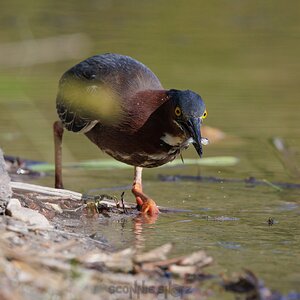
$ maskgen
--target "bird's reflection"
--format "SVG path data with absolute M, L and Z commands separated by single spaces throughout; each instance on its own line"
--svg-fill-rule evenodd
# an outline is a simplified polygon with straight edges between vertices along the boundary
M 157 220 L 159 216 L 160 215 L 150 215 L 152 216 L 145 214 L 139 214 L 134 218 L 133 218 L 134 238 L 134 243 L 135 249 L 139 252 L 141 252 L 145 247 L 145 242 L 146 240 L 145 233 L 143 233 L 143 229 L 144 229 L 146 225 L 148 229 L 150 224 L 154 225 Z
M 107 210 L 100 206 L 98 207 L 95 206 L 95 200 L 87 203 L 81 213 L 80 221 L 85 233 L 88 232 L 89 236 L 97 240 L 106 240 L 113 244 L 118 248 L 117 244 L 123 243 L 128 244 L 128 238 L 131 240 L 130 246 L 134 246 L 138 252 L 142 252 L 145 248 L 145 244 L 148 237 L 156 226 L 155 224 L 162 213 L 153 215 L 141 213 L 135 209 L 129 210 L 125 210 L 120 214 L 111 215 L 109 210 Z M 128 233 L 133 231 L 133 235 L 129 238 Z M 116 227 L 117 229 L 114 233 L 112 232 Z M 101 230 L 99 230 L 99 226 L 102 226 Z M 118 224 L 117 228 L 114 224 Z

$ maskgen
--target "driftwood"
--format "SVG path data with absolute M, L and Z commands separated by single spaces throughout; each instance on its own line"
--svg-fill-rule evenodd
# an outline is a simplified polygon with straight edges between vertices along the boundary
M 62 189 L 58 189 L 47 187 L 36 185 L 20 182 L 11 182 L 11 186 L 14 191 L 22 191 L 39 193 L 44 195 L 51 196 L 55 196 L 63 198 L 69 198 L 67 199 L 78 201 L 82 199 L 82 194 L 68 190 Z

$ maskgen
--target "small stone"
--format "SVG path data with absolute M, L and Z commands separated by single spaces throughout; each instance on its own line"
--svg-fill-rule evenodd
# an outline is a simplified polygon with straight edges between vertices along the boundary
M 9 202 L 6 209 L 6 213 L 12 217 L 27 223 L 30 225 L 33 225 L 38 227 L 45 228 L 51 227 L 50 223 L 49 222 L 45 216 L 41 214 L 37 211 L 27 208 L 21 206 L 21 204 L 19 200 L 15 198 L 11 198 Z

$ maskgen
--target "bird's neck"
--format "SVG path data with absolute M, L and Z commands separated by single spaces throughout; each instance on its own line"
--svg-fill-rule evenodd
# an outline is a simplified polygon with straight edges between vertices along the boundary
M 170 99 L 166 92 L 168 91 L 164 90 L 144 90 L 137 93 L 136 93 L 134 97 L 137 102 L 136 103 L 138 104 L 140 100 L 143 104 L 144 106 L 147 102 L 147 106 L 151 106 L 151 111 L 153 111 L 157 108 L 159 107 L 168 100 Z
M 183 130 L 175 120 L 172 116 L 173 106 L 170 96 L 167 95 L 167 91 L 163 90 L 152 90 L 150 91 L 144 91 L 141 93 L 142 99 L 148 99 L 143 102 L 143 111 L 149 113 L 143 120 L 143 124 L 149 131 L 158 132 L 162 135 L 165 135 L 176 138 L 176 146 L 178 143 L 179 138 L 181 142 L 186 138 Z
M 133 95 L 129 101 L 126 101 L 126 106 L 123 107 L 124 112 L 124 117 L 121 123 L 122 127 L 125 123 L 127 128 L 132 128 L 133 132 L 142 127 L 147 121 L 151 115 L 155 114 L 158 109 L 161 111 L 165 105 L 165 103 L 169 98 L 167 95 L 165 90 L 143 90 Z

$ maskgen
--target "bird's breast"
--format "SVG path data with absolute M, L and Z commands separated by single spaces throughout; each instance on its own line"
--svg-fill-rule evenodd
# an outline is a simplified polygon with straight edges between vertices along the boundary
M 161 137 L 160 139 L 165 143 L 170 146 L 177 147 L 181 145 L 186 140 L 185 136 L 181 135 L 173 135 L 169 133 L 164 133 Z
M 160 166 L 174 160 L 181 150 L 187 147 L 193 140 L 188 136 L 179 128 L 170 128 L 161 126 L 160 128 L 151 128 L 151 130 L 138 131 L 132 134 L 125 131 L 121 132 L 118 128 L 96 124 L 90 131 L 86 133 L 87 137 L 92 140 L 95 144 L 105 152 L 119 161 L 123 162 L 130 165 L 150 168 Z

